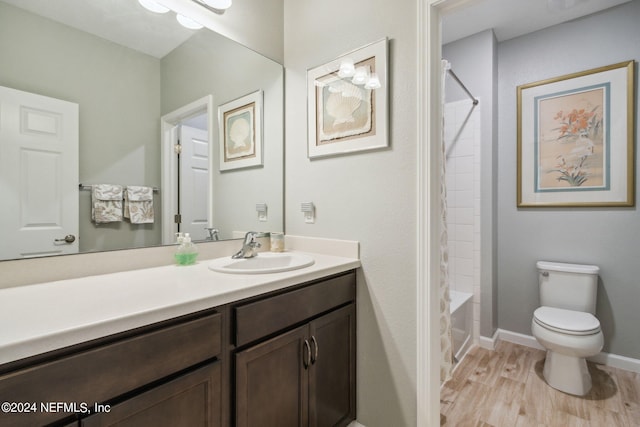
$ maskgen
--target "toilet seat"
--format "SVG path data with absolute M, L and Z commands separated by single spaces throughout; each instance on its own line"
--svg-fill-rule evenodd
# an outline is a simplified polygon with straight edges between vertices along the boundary
M 590 313 L 563 309 L 552 307 L 542 306 L 535 310 L 534 315 L 534 321 L 540 326 L 553 331 L 565 334 L 582 336 L 583 335 L 592 335 L 600 332 L 600 324 L 597 318 Z

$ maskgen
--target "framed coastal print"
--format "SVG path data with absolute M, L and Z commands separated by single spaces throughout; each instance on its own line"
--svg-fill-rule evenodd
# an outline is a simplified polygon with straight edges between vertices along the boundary
M 387 38 L 343 55 L 328 63 L 311 69 L 307 71 L 308 135 L 308 158 L 315 158 L 383 148 L 388 146 L 387 123 L 388 118 L 387 105 L 388 88 L 387 75 Z
M 517 87 L 518 168 L 517 187 L 517 207 L 564 207 L 633 206 L 635 202 L 634 171 L 634 60 L 620 63 L 524 85 Z
M 219 138 L 220 164 L 218 168 L 222 171 L 263 165 L 262 140 L 262 114 L 263 92 L 259 90 L 219 106 L 218 110 L 219 126 Z

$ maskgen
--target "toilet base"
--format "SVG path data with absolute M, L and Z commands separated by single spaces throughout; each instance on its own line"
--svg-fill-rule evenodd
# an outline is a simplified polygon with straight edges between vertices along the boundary
M 589 392 L 592 386 L 592 380 L 585 359 L 580 357 L 570 356 L 547 350 L 547 354 L 543 371 L 543 375 L 547 383 L 552 387 L 560 391 L 573 395 L 584 396 Z

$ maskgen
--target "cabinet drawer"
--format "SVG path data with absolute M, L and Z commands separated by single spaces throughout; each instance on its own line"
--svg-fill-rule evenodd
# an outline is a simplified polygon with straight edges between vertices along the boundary
M 215 362 L 181 376 L 109 408 L 103 412 L 97 412 L 93 415 L 81 421 L 81 427 L 104 427 L 108 426 L 129 427 L 171 427 L 178 426 L 201 427 L 221 427 L 221 369 L 220 362 Z
M 103 402 L 206 360 L 217 356 L 221 353 L 222 315 L 218 313 L 122 340 L 29 368 L 4 375 L 0 379 L 0 401 L 34 402 L 38 405 L 48 402 L 85 403 Z M 0 414 L 0 425 L 20 426 L 25 425 L 40 425 L 64 418 L 71 413 L 62 411 L 56 413 L 39 411 L 29 414 Z
M 235 345 L 240 346 L 261 338 L 298 323 L 351 301 L 355 300 L 355 272 L 330 279 L 295 290 L 278 295 L 235 307 L 234 312 L 236 322 Z

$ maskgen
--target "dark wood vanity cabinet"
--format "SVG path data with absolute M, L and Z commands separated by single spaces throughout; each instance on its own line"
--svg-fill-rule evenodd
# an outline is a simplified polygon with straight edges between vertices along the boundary
M 267 334 L 282 329 L 276 336 L 255 343 L 235 353 L 235 381 L 236 427 L 326 427 L 345 426 L 355 419 L 355 274 L 347 274 L 284 294 L 236 308 L 236 338 L 241 341 L 246 334 L 244 321 Z M 281 318 L 289 318 L 289 324 L 284 325 Z M 296 305 L 282 304 L 295 301 Z
M 129 427 L 344 427 L 355 418 L 355 271 L 330 277 L 129 331 L 0 366 L 0 401 L 35 404 L 33 411 L 0 412 L 0 426 Z
M 208 312 L 165 322 L 85 344 L 48 355 L 26 366 L 0 375 L 0 401 L 32 405 L 27 413 L 24 406 L 13 411 L 0 413 L 0 426 L 78 425 L 99 426 L 107 425 L 153 427 L 182 425 L 171 421 L 184 416 L 195 407 L 205 416 L 195 416 L 199 421 L 189 426 L 216 427 L 221 426 L 221 403 L 222 393 L 220 377 L 222 346 L 222 314 Z M 163 416 L 159 419 L 150 416 L 152 412 Z

